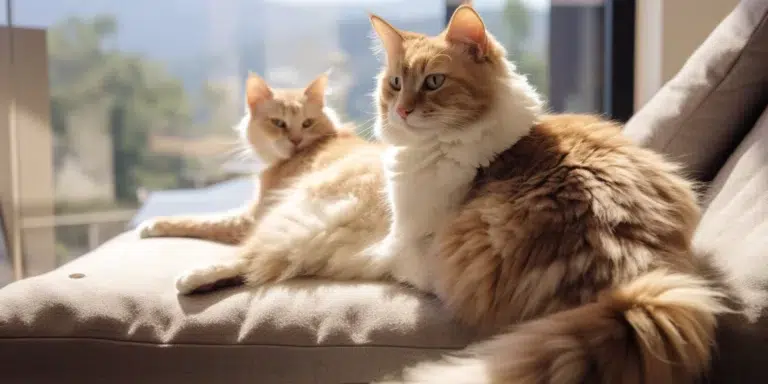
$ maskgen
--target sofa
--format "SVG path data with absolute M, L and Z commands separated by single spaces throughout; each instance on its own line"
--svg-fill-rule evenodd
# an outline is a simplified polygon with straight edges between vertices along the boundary
M 0 383 L 346 383 L 364 383 L 397 371 L 403 366 L 462 348 L 479 337 L 474 331 L 457 325 L 436 299 L 399 285 L 379 283 L 348 283 L 302 280 L 256 288 L 234 287 L 207 294 L 179 296 L 174 289 L 175 276 L 191 267 L 234 255 L 230 246 L 191 239 L 141 239 L 130 231 L 54 271 L 9 284 L 0 291 Z M 718 345 L 708 383 L 768 383 L 768 157 L 768 0 L 744 0 L 714 31 L 677 74 L 626 124 L 625 133 L 637 142 L 661 152 L 684 165 L 689 175 L 700 181 L 704 213 L 694 245 L 713 254 L 743 303 L 743 311 L 723 317 L 717 336 Z

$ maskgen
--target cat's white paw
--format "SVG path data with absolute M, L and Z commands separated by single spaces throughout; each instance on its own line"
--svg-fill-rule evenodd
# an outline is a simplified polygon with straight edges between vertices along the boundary
M 242 284 L 242 268 L 245 264 L 245 260 L 233 260 L 235 261 L 223 262 L 188 270 L 180 275 L 176 280 L 176 287 L 178 292 L 185 295 L 197 291 L 203 292 L 225 286 Z
M 140 238 L 145 238 L 158 237 L 163 236 L 158 229 L 158 224 L 157 220 L 153 219 L 149 219 L 141 223 L 135 230 L 138 234 Z
M 424 256 L 428 254 L 426 242 L 430 242 L 431 238 L 412 239 L 406 240 L 390 236 L 387 236 L 382 242 L 378 244 L 378 256 L 391 261 L 391 274 L 394 279 L 412 286 L 420 290 L 427 292 L 431 291 L 431 280 L 429 274 L 430 269 Z
M 184 295 L 189 294 L 204 285 L 216 282 L 216 279 L 211 280 L 209 268 L 197 268 L 186 271 L 177 277 L 175 284 L 178 292 Z

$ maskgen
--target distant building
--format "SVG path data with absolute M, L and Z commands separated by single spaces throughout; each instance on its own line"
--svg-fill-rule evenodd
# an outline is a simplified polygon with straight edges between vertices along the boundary
M 63 135 L 55 137 L 54 178 L 56 200 L 74 204 L 94 201 L 111 202 L 115 201 L 115 181 L 113 155 L 114 147 L 112 134 L 105 122 L 109 120 L 111 102 L 107 99 L 85 105 L 67 116 L 67 125 L 77 129 L 68 129 Z

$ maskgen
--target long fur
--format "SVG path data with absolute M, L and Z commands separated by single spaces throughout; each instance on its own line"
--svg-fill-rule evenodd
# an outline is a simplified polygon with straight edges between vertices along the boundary
M 372 23 L 387 52 L 387 64 L 378 78 L 378 136 L 390 146 L 384 159 L 393 223 L 382 248 L 401 258 L 407 272 L 394 276 L 436 294 L 461 322 L 502 336 L 469 349 L 463 357 L 453 357 L 407 370 L 404 383 L 688 383 L 705 375 L 709 363 L 717 314 L 725 310 L 721 291 L 700 274 L 690 241 L 700 216 L 692 183 L 681 176 L 677 167 L 651 151 L 636 147 L 621 135 L 620 127 L 599 117 L 584 115 L 542 115 L 539 95 L 506 59 L 504 49 L 488 34 L 478 14 L 464 5 L 455 12 L 447 29 L 436 38 L 398 30 L 374 15 Z M 427 91 L 419 82 L 434 73 L 447 74 L 444 85 Z M 508 334 L 502 330 L 519 323 Z
M 710 287 L 709 283 L 689 275 L 660 271 L 655 271 L 642 276 L 622 287 L 605 293 L 598 301 L 522 324 L 488 342 L 472 346 L 461 356 L 448 357 L 441 361 L 420 364 L 407 370 L 400 382 L 417 384 L 446 383 L 464 384 L 501 383 L 529 384 L 544 383 L 636 383 L 657 384 L 690 383 L 706 370 L 710 361 L 712 340 L 717 314 L 729 310 L 721 303 L 722 295 Z
M 235 258 L 193 268 L 184 272 L 176 281 L 177 290 L 184 294 L 219 288 L 221 281 L 233 281 L 256 285 L 309 275 L 345 279 L 385 279 L 391 266 L 386 259 L 365 257 L 363 250 L 385 237 L 390 215 L 383 192 L 384 184 L 381 162 L 382 144 L 368 142 L 355 135 L 351 124 L 342 124 L 333 110 L 325 106 L 322 99 L 325 75 L 321 76 L 304 89 L 272 89 L 260 78 L 253 74 L 248 78 L 246 115 L 237 127 L 243 139 L 266 166 L 259 173 L 259 195 L 243 209 L 230 214 L 205 217 L 169 217 L 152 220 L 139 228 L 142 237 L 180 236 L 200 238 L 237 245 Z
M 392 275 L 397 279 L 424 290 L 431 290 L 429 266 L 425 258 L 432 236 L 454 211 L 464 198 L 479 167 L 487 166 L 497 154 L 503 151 L 529 132 L 543 106 L 541 98 L 523 76 L 516 73 L 514 64 L 504 61 L 497 64 L 496 71 L 482 80 L 507 91 L 471 93 L 459 86 L 434 93 L 435 101 L 429 100 L 432 112 L 417 116 L 420 127 L 416 129 L 401 129 L 391 103 L 398 95 L 389 87 L 388 78 L 398 74 L 385 69 L 377 78 L 377 99 L 378 117 L 375 124 L 376 135 L 389 145 L 383 157 L 384 170 L 387 177 L 387 195 L 393 214 L 392 223 L 386 239 L 379 245 L 380 258 L 394 258 Z M 390 64 L 395 67 L 411 60 L 413 67 L 421 67 L 430 56 L 446 57 L 444 71 L 462 71 L 466 81 L 476 81 L 469 69 L 459 66 L 451 69 L 452 62 L 446 52 L 449 47 L 426 44 L 420 35 L 400 30 L 399 35 L 405 36 L 403 45 L 421 53 Z M 459 129 L 441 132 L 433 129 L 425 129 L 426 126 L 447 126 L 473 120 L 473 129 Z M 463 103 L 467 106 L 466 112 L 439 108 L 439 104 Z M 507 54 L 500 45 L 494 47 L 495 54 L 502 56 Z M 385 34 L 393 27 L 381 24 Z M 502 124 L 507 125 L 504 130 L 495 129 Z

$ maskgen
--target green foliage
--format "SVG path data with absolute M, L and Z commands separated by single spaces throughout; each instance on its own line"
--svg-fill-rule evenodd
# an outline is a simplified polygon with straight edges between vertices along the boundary
M 529 80 L 537 89 L 541 93 L 546 96 L 548 92 L 549 85 L 548 80 L 548 67 L 546 59 L 534 55 L 524 50 L 523 43 L 529 38 L 531 25 L 530 18 L 530 11 L 521 0 L 507 0 L 505 5 L 504 14 L 508 22 L 507 51 L 508 49 L 509 58 L 515 62 L 520 72 L 528 76 Z
M 547 62 L 543 59 L 529 53 L 522 52 L 516 57 L 512 57 L 516 64 L 520 73 L 525 74 L 541 95 L 542 94 L 545 98 L 548 96 L 549 86 L 549 78 Z
M 509 36 L 507 49 L 511 52 L 520 52 L 522 43 L 529 37 L 530 31 L 530 26 L 529 11 L 525 5 L 521 0 L 507 0 L 504 11 L 504 15 L 508 22 L 508 32 Z
M 118 202 L 135 202 L 137 186 L 142 186 L 151 189 L 172 188 L 184 183 L 181 176 L 184 159 L 149 154 L 149 133 L 182 135 L 191 122 L 190 106 L 181 82 L 169 74 L 164 67 L 138 55 L 109 48 L 118 32 L 117 20 L 111 16 L 98 16 L 90 19 L 70 18 L 54 26 L 49 32 L 49 47 L 52 127 L 55 134 L 66 143 L 71 130 L 98 130 L 111 136 L 113 144 L 113 158 L 115 182 L 115 195 Z M 102 111 L 104 124 L 79 124 L 73 127 L 69 118 L 76 113 L 93 113 L 94 109 Z M 64 151 L 72 151 L 71 145 L 63 145 Z

